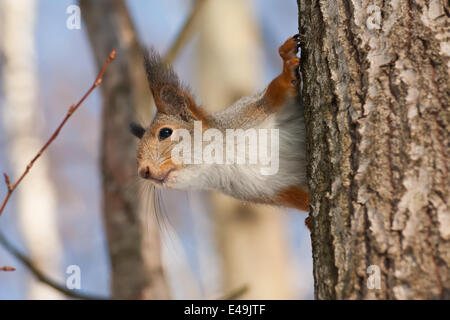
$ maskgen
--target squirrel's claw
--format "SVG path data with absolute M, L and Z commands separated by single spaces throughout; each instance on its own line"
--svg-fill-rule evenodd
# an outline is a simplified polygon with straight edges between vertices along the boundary
M 304 36 L 305 35 L 297 33 L 299 34 L 296 34 L 292 37 L 293 39 L 297 44 L 297 48 L 299 48 L 304 44 L 305 44 Z

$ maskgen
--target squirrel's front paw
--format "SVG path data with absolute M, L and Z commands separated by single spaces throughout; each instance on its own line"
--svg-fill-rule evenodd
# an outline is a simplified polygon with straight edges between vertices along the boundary
M 292 37 L 285 41 L 285 42 L 279 49 L 279 53 L 283 61 L 283 74 L 285 79 L 289 82 L 291 86 L 297 86 L 300 78 L 299 74 L 298 69 L 300 63 L 300 59 L 297 56 L 301 42 L 301 38 L 299 34 L 297 34 Z
M 286 61 L 296 57 L 296 55 L 302 42 L 301 37 L 298 33 L 285 41 L 283 45 L 279 47 L 279 53 L 283 60 Z
M 285 41 L 283 45 L 279 47 L 279 53 L 283 61 L 283 69 L 281 74 L 270 83 L 267 89 L 266 96 L 269 102 L 272 106 L 272 108 L 276 109 L 283 105 L 287 96 L 294 97 L 299 95 L 299 85 L 301 77 L 300 78 L 299 70 L 300 58 L 296 56 L 302 43 L 301 36 L 297 34 Z

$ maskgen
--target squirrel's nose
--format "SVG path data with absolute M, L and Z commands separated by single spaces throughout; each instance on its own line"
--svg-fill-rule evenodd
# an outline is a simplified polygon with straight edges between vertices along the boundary
M 140 169 L 139 170 L 139 175 L 144 179 L 149 179 L 151 175 L 150 174 L 150 170 L 148 166 L 147 166 L 145 167 L 144 167 Z

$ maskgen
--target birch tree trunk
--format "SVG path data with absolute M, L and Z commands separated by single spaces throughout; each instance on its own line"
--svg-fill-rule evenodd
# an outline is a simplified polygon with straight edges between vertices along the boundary
M 37 76 L 35 34 L 36 2 L 27 0 L 2 0 L 0 4 L 1 35 L 0 40 L 4 61 L 3 70 L 3 81 L 4 103 L 1 107 L 1 118 L 5 132 L 4 139 L 7 146 L 7 155 L 13 174 L 11 178 L 15 180 L 25 169 L 28 163 L 44 143 L 40 136 L 40 128 L 44 127 L 43 111 L 38 109 L 38 96 L 39 84 Z M 61 240 L 58 232 L 57 219 L 57 204 L 55 188 L 49 172 L 50 165 L 48 157 L 44 154 L 17 191 L 16 201 L 19 226 L 31 259 L 36 266 L 54 278 L 62 280 L 63 270 L 61 264 Z M 30 279 L 27 294 L 29 299 L 62 299 L 61 295 L 53 289 L 35 279 Z
M 144 211 L 137 196 L 136 139 L 128 132 L 128 126 L 142 110 L 148 110 L 152 101 L 144 71 L 142 55 L 131 20 L 124 1 L 120 0 L 109 1 L 103 0 L 81 0 L 80 4 L 97 65 L 101 66 L 112 49 L 117 48 L 117 56 L 106 72 L 101 87 L 103 96 L 102 137 L 103 202 L 105 223 L 112 269 L 111 280 L 113 297 L 123 299 L 169 299 L 169 291 L 164 274 L 161 260 L 159 231 L 151 216 L 145 217 L 149 213 Z
M 307 129 L 311 197 L 312 237 L 316 299 L 450 299 L 450 227 L 448 165 L 449 161 L 449 57 L 450 53 L 449 6 L 448 1 L 396 0 L 392 1 L 346 0 L 330 1 L 298 0 L 300 31 L 306 36 L 302 51 L 303 97 Z
M 218 247 L 222 265 L 224 292 L 228 292 L 246 285 L 249 289 L 240 299 L 291 299 L 293 292 L 287 243 L 284 217 L 281 209 L 260 205 L 250 205 L 218 193 L 211 193 L 211 208 L 216 230 Z M 198 68 L 201 99 L 211 112 L 218 111 L 230 105 L 240 97 L 252 94 L 257 90 L 257 81 L 260 77 L 261 64 L 258 60 L 257 26 L 248 1 L 236 0 L 209 0 L 203 9 L 200 21 L 200 34 L 198 52 Z

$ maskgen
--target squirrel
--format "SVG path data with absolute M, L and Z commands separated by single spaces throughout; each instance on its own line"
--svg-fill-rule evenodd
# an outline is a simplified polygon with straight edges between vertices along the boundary
M 296 208 L 303 211 L 308 211 L 309 197 L 306 175 L 306 161 L 305 128 L 302 106 L 300 100 L 301 75 L 299 71 L 300 58 L 296 57 L 302 42 L 298 33 L 287 40 L 278 50 L 283 62 L 282 72 L 262 91 L 252 96 L 242 98 L 222 111 L 210 114 L 197 105 L 187 87 L 182 84 L 173 69 L 164 63 L 155 50 L 145 52 L 144 63 L 150 88 L 158 111 L 147 129 L 135 123 L 130 124 L 130 131 L 140 140 L 137 150 L 138 176 L 153 182 L 158 188 L 215 190 L 243 201 L 264 204 Z M 224 134 L 229 129 L 242 129 L 257 128 L 278 129 L 278 171 L 271 175 L 262 175 L 259 164 L 228 164 L 182 163 L 175 161 L 172 152 L 177 142 L 172 139 L 176 130 L 184 129 L 193 134 L 196 121 L 202 125 L 202 131 L 213 128 Z

